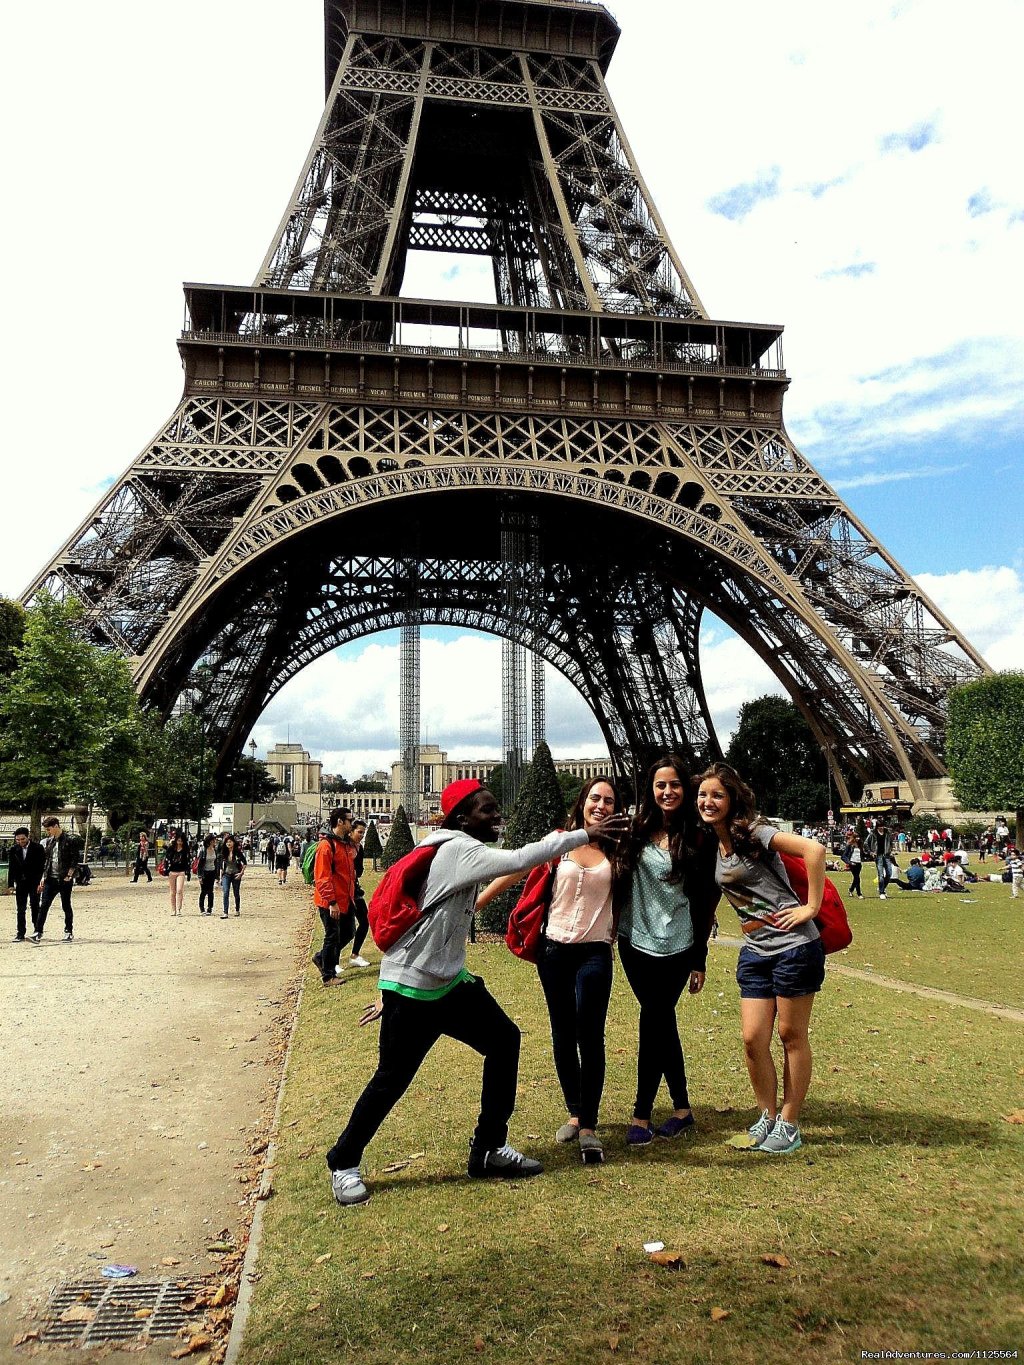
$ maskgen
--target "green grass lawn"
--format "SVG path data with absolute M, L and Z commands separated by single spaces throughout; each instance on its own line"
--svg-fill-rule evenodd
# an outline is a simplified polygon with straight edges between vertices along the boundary
M 575 1150 L 556 1147 L 552 1135 L 564 1116 L 552 1068 L 546 1013 L 534 971 L 494 944 L 470 949 L 470 962 L 524 1030 L 520 1093 L 510 1139 L 547 1163 L 544 1176 L 522 1184 L 471 1183 L 465 1175 L 466 1151 L 479 1099 L 480 1061 L 473 1053 L 443 1039 L 367 1152 L 364 1169 L 374 1195 L 367 1206 L 341 1211 L 331 1197 L 323 1158 L 375 1064 L 377 1027 L 357 1028 L 358 1013 L 375 991 L 371 971 L 326 992 L 311 971 L 286 1084 L 279 1150 L 242 1365 L 352 1360 L 364 1365 L 435 1361 L 572 1362 L 634 1357 L 673 1362 L 856 1361 L 863 1350 L 1017 1349 L 1024 1343 L 1021 1178 L 1024 1130 L 1002 1117 L 1024 1107 L 1024 1026 L 832 976 L 814 1010 L 816 1076 L 804 1117 L 805 1148 L 794 1157 L 773 1159 L 739 1152 L 724 1143 L 754 1117 L 740 1048 L 733 948 L 713 948 L 705 993 L 679 1007 L 699 1133 L 692 1139 L 627 1151 L 623 1138 L 634 1086 L 636 1006 L 618 967 L 608 1027 L 609 1069 L 602 1119 L 607 1161 L 584 1169 Z M 946 898 L 933 897 L 943 933 L 902 949 L 898 903 L 856 902 L 858 949 L 879 969 L 906 976 L 901 951 L 924 977 L 948 984 L 940 955 L 958 956 L 956 972 L 967 970 L 979 948 L 975 934 L 956 934 Z M 652 1265 L 641 1244 L 655 1238 L 683 1256 L 684 1269 Z M 989 923 L 996 910 L 961 909 Z
M 844 873 L 830 873 L 844 897 L 856 937 L 841 961 L 905 980 L 1015 1007 L 1024 1007 L 1024 979 L 1017 949 L 1024 900 L 1012 900 L 1010 885 L 984 882 L 969 886 L 965 895 L 941 893 L 910 893 L 893 888 L 884 902 L 879 900 L 873 865 L 862 873 L 863 900 L 848 899 L 849 876 Z M 1002 863 L 971 864 L 974 872 L 1001 871 Z M 718 912 L 725 933 L 729 933 L 729 913 Z M 902 858 L 904 869 L 910 859 Z

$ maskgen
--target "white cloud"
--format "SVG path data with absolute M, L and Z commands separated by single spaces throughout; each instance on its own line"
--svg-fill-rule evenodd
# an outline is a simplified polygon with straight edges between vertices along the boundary
M 922 588 L 996 670 L 1024 669 L 1024 579 L 1018 569 L 1006 566 L 993 566 L 974 571 L 952 571 L 946 574 L 919 574 L 916 579 Z

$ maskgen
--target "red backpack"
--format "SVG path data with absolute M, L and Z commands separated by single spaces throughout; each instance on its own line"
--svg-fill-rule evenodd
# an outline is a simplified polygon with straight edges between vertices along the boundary
M 818 930 L 825 953 L 830 954 L 846 948 L 852 943 L 853 936 L 844 903 L 837 888 L 829 878 L 825 877 L 821 906 L 814 921 Z M 802 858 L 784 853 L 779 853 L 794 894 L 799 897 L 801 904 L 807 904 L 808 882 L 805 865 Z
M 510 914 L 505 937 L 508 948 L 516 956 L 528 962 L 537 963 L 539 956 L 551 894 L 555 863 L 545 862 L 531 869 L 519 898 Z
M 386 952 L 424 916 L 419 900 L 431 865 L 440 845 L 419 845 L 390 867 L 373 893 L 368 905 L 368 918 L 371 935 L 378 949 Z

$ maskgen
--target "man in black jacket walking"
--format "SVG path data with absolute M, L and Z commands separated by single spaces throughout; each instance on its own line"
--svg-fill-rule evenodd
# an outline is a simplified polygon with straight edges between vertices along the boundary
M 17 927 L 14 941 L 24 941 L 26 936 L 26 905 L 31 906 L 32 930 L 36 931 L 39 908 L 39 885 L 44 869 L 44 850 L 39 842 L 31 840 L 28 828 L 20 827 L 13 832 L 15 842 L 10 852 L 8 864 L 8 887 L 15 891 L 17 912 Z
M 59 895 L 64 913 L 64 941 L 69 942 L 73 940 L 73 924 L 72 893 L 75 871 L 79 861 L 78 852 L 69 835 L 63 831 L 57 817 L 51 816 L 43 821 L 43 827 L 49 837 L 45 848 L 43 874 L 39 884 L 40 901 L 35 930 L 31 940 L 37 943 L 41 941 L 48 912 L 53 900 Z

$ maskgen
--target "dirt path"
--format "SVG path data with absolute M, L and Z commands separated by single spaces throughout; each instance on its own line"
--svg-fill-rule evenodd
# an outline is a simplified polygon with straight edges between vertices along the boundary
M 50 915 L 43 944 L 14 943 L 14 897 L 0 901 L 9 912 L 0 954 L 2 991 L 3 1101 L 0 1111 L 0 1361 L 17 1358 L 10 1345 L 57 1282 L 94 1276 L 107 1262 L 137 1266 L 140 1277 L 200 1274 L 212 1269 L 206 1245 L 227 1227 L 234 1235 L 243 1215 L 247 1158 L 276 1093 L 283 1029 L 290 1020 L 289 994 L 308 940 L 308 892 L 300 881 L 281 890 L 264 868 L 251 868 L 244 879 L 241 917 L 198 916 L 196 880 L 187 886 L 184 916 L 171 918 L 164 880 L 133 886 L 123 877 L 100 878 L 75 893 L 75 941 L 64 944 L 59 902 Z M 160 1264 L 165 1256 L 181 1263 L 172 1271 Z
M 1024 1010 L 1000 1005 L 996 1003 L 894 978 L 872 971 L 855 968 L 837 962 L 829 960 L 829 971 L 900 993 L 907 993 L 985 1013 L 1016 1022 L 1024 1022 Z M 742 940 L 721 936 L 714 942 L 726 947 L 742 947 Z

